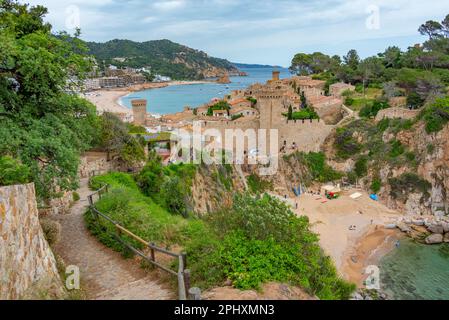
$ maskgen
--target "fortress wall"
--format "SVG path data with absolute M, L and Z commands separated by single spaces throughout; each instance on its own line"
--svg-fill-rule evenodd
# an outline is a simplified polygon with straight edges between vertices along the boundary
M 403 119 L 412 119 L 416 117 L 421 112 L 418 110 L 411 110 L 403 108 L 398 107 L 395 107 L 386 109 L 380 111 L 376 117 L 375 121 L 380 121 L 386 118 L 392 119 L 396 118 Z
M 0 187 L 0 300 L 20 299 L 27 295 L 32 295 L 33 291 L 50 290 L 62 294 L 62 286 L 56 265 L 55 258 L 45 238 L 39 221 L 34 184 Z
M 334 104 L 319 106 L 314 106 L 314 108 L 317 113 L 322 120 L 329 124 L 335 124 L 342 120 L 343 116 L 342 111 L 342 104 L 340 103 L 332 103 Z
M 299 151 L 308 152 L 319 152 L 322 145 L 333 129 L 333 126 L 327 125 L 322 121 L 318 120 L 303 120 L 305 121 L 299 120 L 295 121 L 289 121 L 279 128 L 279 146 L 281 147 L 286 142 L 287 149 L 291 147 L 294 142 L 297 146 Z

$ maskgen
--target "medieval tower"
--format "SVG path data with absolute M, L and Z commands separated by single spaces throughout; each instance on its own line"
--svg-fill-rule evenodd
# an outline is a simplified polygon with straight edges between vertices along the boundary
M 143 99 L 139 99 L 137 100 L 131 100 L 134 121 L 133 122 L 133 123 L 138 126 L 145 126 L 146 124 L 147 101 L 147 100 Z

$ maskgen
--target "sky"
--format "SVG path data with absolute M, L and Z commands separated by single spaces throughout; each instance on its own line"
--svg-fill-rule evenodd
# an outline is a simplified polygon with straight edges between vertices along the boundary
M 137 41 L 168 39 L 206 52 L 212 56 L 228 59 L 233 62 L 279 65 L 288 67 L 293 56 L 299 52 L 312 53 L 318 51 L 331 55 L 344 55 L 351 49 L 356 49 L 363 58 L 384 51 L 388 46 L 395 45 L 405 49 L 426 39 L 417 32 L 418 27 L 427 20 L 441 21 L 449 12 L 449 0 L 375 0 L 193 0 L 28 0 L 23 2 L 33 5 L 42 4 L 50 10 L 46 18 L 53 26 L 55 30 L 73 32 L 77 26 L 82 29 L 82 39 L 89 41 L 103 42 L 114 39 L 127 39 Z

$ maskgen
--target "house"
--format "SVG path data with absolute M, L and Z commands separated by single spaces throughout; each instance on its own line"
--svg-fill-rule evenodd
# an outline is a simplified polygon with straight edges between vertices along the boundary
M 231 116 L 235 116 L 239 115 L 246 116 L 253 116 L 257 115 L 257 111 L 253 108 L 246 106 L 239 106 L 231 108 L 230 113 Z
M 213 117 L 223 117 L 228 118 L 228 111 L 226 110 L 213 110 Z
M 251 108 L 252 106 L 252 102 L 244 98 L 240 98 L 240 99 L 233 100 L 229 102 L 229 104 L 231 107 L 232 108 L 242 108 L 240 107 L 247 108 Z
M 340 98 L 345 91 L 355 91 L 355 86 L 346 83 L 340 82 L 342 83 L 337 83 L 330 85 L 329 90 L 329 94 L 332 96 Z

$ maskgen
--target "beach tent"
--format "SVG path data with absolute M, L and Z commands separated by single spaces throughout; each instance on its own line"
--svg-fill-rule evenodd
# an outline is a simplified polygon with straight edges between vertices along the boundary
M 326 185 L 321 188 L 322 192 L 324 191 L 324 193 L 328 199 L 335 199 L 339 197 L 341 192 L 341 190 L 339 186 L 336 187 L 331 185 Z

